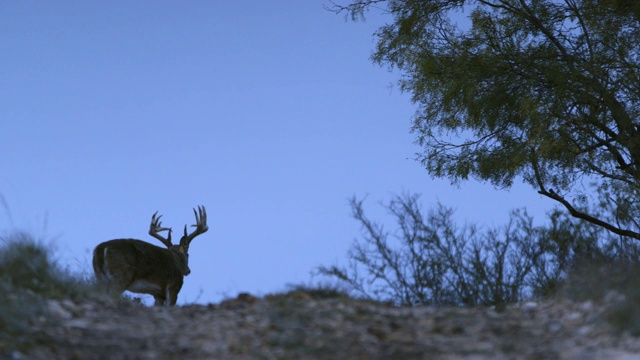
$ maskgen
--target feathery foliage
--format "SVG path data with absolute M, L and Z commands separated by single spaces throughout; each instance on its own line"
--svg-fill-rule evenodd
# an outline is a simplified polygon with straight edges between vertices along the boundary
M 416 157 L 433 176 L 450 178 L 454 183 L 474 177 L 501 187 L 510 187 L 516 178 L 521 178 L 543 195 L 561 204 L 571 215 L 593 223 L 617 234 L 640 239 L 640 202 L 640 47 L 640 5 L 635 1 L 617 0 L 356 0 L 347 5 L 332 4 L 331 11 L 345 13 L 355 19 L 363 17 L 372 9 L 383 9 L 393 17 L 391 23 L 379 27 L 373 62 L 401 70 L 400 88 L 410 94 L 418 107 L 412 130 L 422 150 Z

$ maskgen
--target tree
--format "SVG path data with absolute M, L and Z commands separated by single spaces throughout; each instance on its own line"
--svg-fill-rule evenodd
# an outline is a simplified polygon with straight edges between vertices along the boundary
M 573 216 L 593 223 L 619 235 L 640 239 L 640 202 L 640 2 L 625 0 L 357 0 L 348 5 L 333 4 L 329 10 L 345 13 L 356 19 L 372 9 L 384 6 L 394 21 L 375 32 L 378 40 L 372 58 L 374 62 L 401 70 L 403 76 L 399 83 L 401 89 L 411 94 L 418 108 L 411 128 L 422 151 L 416 157 L 432 176 L 449 178 L 454 183 L 473 178 L 507 188 L 518 178 L 533 186 L 539 193 L 561 204 Z

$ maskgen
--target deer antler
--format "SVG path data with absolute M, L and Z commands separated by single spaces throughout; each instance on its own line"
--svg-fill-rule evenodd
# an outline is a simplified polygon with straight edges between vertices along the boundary
M 149 235 L 150 235 L 159 240 L 168 248 L 171 248 L 173 245 L 171 241 L 171 236 L 172 228 L 166 228 L 161 226 L 162 224 L 160 220 L 162 215 L 157 216 L 158 210 L 153 214 L 150 226 Z M 169 237 L 165 238 L 158 234 L 158 232 L 163 231 L 168 231 L 168 236 Z
M 187 225 L 185 225 L 184 230 L 184 235 L 180 242 L 180 246 L 187 252 L 191 241 L 197 236 L 207 231 L 208 227 L 206 222 L 207 218 L 205 206 L 198 206 L 198 210 L 197 213 L 195 208 L 193 209 L 196 220 L 196 224 L 191 226 L 197 228 L 190 234 L 187 233 Z

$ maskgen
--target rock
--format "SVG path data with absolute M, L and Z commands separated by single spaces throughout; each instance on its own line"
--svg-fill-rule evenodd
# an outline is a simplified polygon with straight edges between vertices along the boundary
M 259 298 L 245 293 L 219 304 L 163 308 L 149 308 L 126 302 L 107 303 L 89 302 L 75 304 L 70 301 L 49 301 L 48 307 L 52 316 L 34 325 L 33 335 L 48 341 L 41 341 L 23 353 L 7 354 L 11 358 L 39 358 L 38 354 L 54 354 L 56 358 L 100 359 L 172 359 L 177 358 L 200 359 L 249 359 L 254 358 L 339 359 L 529 359 L 640 359 L 640 342 L 637 337 L 614 332 L 602 316 L 596 318 L 593 314 L 603 314 L 603 304 L 585 302 L 553 301 L 528 302 L 505 307 L 500 313 L 489 308 L 395 307 L 385 304 L 346 298 L 317 299 L 302 292 Z
M 49 300 L 47 303 L 48 310 L 51 316 L 61 319 L 70 319 L 73 317 L 72 313 L 65 308 L 65 302 L 71 302 L 67 300 L 62 302 L 55 300 Z M 70 305 L 66 304 L 68 308 L 68 306 Z

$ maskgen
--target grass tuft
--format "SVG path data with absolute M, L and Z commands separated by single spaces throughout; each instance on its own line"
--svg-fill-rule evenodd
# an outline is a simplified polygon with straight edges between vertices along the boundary
M 92 279 L 84 278 L 73 275 L 59 266 L 54 259 L 52 249 L 23 232 L 14 232 L 0 237 L 0 301 L 3 305 L 0 310 L 0 354 L 7 355 L 17 351 L 27 351 L 30 345 L 46 340 L 43 334 L 35 331 L 33 325 L 48 314 L 47 300 L 65 299 L 78 300 L 92 298 L 107 299 L 109 295 L 102 291 Z
M 300 293 L 304 293 L 314 299 L 325 299 L 346 298 L 350 298 L 349 293 L 342 285 L 331 283 L 325 283 L 307 284 L 301 283 L 299 284 L 288 284 L 286 293 L 289 294 Z

